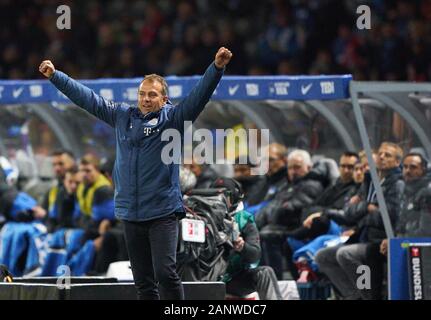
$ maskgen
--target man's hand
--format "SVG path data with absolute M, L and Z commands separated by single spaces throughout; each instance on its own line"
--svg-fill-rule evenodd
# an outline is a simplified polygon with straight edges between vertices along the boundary
M 387 255 L 388 243 L 388 239 L 384 239 L 384 241 L 383 239 L 380 245 L 380 253 L 385 256 Z
M 350 199 L 349 204 L 353 205 L 359 203 L 361 200 L 359 196 L 357 195 L 354 196 Z
M 368 204 L 367 209 L 369 214 L 370 213 L 374 213 L 372 212 L 378 211 L 378 206 L 377 206 L 373 204 Z
M 101 250 L 103 242 L 103 236 L 99 236 L 98 238 L 94 239 L 93 243 L 95 251 L 98 252 Z
M 240 236 L 239 236 L 236 241 L 234 241 L 233 245 L 235 246 L 233 247 L 235 251 L 240 252 L 243 250 L 245 243 L 244 239 Z
M 225 67 L 228 64 L 232 57 L 232 53 L 227 48 L 223 47 L 221 47 L 216 54 L 215 59 L 215 64 L 217 68 L 221 69 Z
M 53 64 L 50 60 L 45 60 L 40 64 L 39 69 L 39 71 L 47 78 L 49 78 L 54 74 L 55 70 L 55 68 Z
M 353 229 L 348 229 L 350 230 L 345 230 L 341 235 L 341 236 L 345 236 L 350 237 L 355 233 L 355 230 Z
M 46 210 L 39 206 L 36 206 L 32 208 L 33 214 L 34 219 L 39 220 L 45 218 L 46 214 L 47 214 Z
M 100 235 L 104 235 L 111 227 L 111 223 L 108 219 L 103 219 L 99 225 L 98 231 Z
M 304 220 L 303 225 L 303 226 L 307 228 L 311 228 L 312 223 L 315 218 L 319 218 L 320 217 L 322 213 L 321 212 L 318 212 L 314 213 L 310 215 Z

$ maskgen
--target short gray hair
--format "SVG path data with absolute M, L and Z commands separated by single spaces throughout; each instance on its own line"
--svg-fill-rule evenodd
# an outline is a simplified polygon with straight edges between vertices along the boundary
M 288 157 L 288 161 L 294 158 L 301 158 L 304 162 L 305 165 L 312 167 L 312 164 L 311 157 L 308 151 L 300 149 L 297 149 L 289 153 Z
M 167 96 L 168 94 L 168 86 L 166 80 L 161 76 L 157 74 L 150 74 L 145 76 L 141 83 L 142 85 L 142 82 L 147 81 L 152 82 L 150 83 L 158 82 L 161 84 L 162 88 L 161 94 L 164 96 Z

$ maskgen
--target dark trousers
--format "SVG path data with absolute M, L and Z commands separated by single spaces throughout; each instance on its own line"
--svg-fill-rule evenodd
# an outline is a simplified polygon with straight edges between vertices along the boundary
M 172 214 L 170 216 L 144 222 L 136 222 L 124 221 L 125 238 L 136 289 L 137 289 L 138 299 L 152 300 L 156 300 L 160 299 L 159 290 L 159 284 L 161 297 L 168 300 L 184 300 L 184 295 L 183 286 L 176 270 L 176 253 L 178 237 L 178 221 L 176 215 Z
M 316 253 L 315 260 L 319 267 L 320 271 L 326 274 L 343 298 L 350 299 L 376 300 L 381 299 L 383 272 L 382 258 L 378 251 L 378 244 L 372 243 L 357 243 L 359 244 L 342 245 L 321 249 Z M 368 266 L 371 272 L 370 285 L 369 289 L 363 288 L 359 289 L 357 282 L 359 276 L 358 267 L 363 265 Z
M 97 274 L 101 274 L 106 273 L 108 269 L 110 264 L 114 262 L 119 261 L 129 260 L 126 247 L 124 236 L 124 229 L 121 225 L 121 228 L 116 227 L 106 232 L 103 236 L 102 246 L 99 252 L 96 253 L 94 270 Z
M 371 272 L 371 286 L 370 290 L 363 290 L 363 298 L 366 299 L 377 300 L 381 300 L 388 297 L 384 294 L 383 296 L 383 282 L 386 275 L 385 269 L 386 265 L 387 257 L 380 254 L 380 243 L 370 243 L 367 248 L 366 255 L 366 261 L 370 268 Z
M 271 238 L 261 238 L 262 256 L 262 264 L 267 266 L 271 266 L 276 275 L 279 280 L 283 280 L 283 258 L 284 260 L 283 253 L 283 238 L 277 237 Z
M 267 266 L 261 266 L 254 269 L 244 270 L 234 276 L 226 285 L 226 292 L 233 295 L 240 296 L 244 296 L 256 291 L 258 292 L 260 300 L 283 300 L 283 298 L 279 288 L 276 276 L 272 268 Z

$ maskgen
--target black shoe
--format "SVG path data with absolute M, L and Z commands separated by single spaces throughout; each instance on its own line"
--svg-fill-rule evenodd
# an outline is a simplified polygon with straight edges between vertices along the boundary
M 13 278 L 12 274 L 11 274 L 6 266 L 1 264 L 0 267 L 0 282 L 13 282 Z

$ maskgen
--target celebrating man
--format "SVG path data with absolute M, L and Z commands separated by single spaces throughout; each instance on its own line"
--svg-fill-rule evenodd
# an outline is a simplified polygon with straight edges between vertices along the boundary
M 39 69 L 50 81 L 74 103 L 114 127 L 115 131 L 117 152 L 113 175 L 115 186 L 115 212 L 117 217 L 124 221 L 126 242 L 139 299 L 159 299 L 158 282 L 161 288 L 163 297 L 167 299 L 184 299 L 183 287 L 176 271 L 176 250 L 178 233 L 177 218 L 184 216 L 179 181 L 179 167 L 176 163 L 165 164 L 161 157 L 162 149 L 169 142 L 160 140 L 163 130 L 174 128 L 183 133 L 184 121 L 194 121 L 202 111 L 209 100 L 221 78 L 225 67 L 233 55 L 228 49 L 221 47 L 215 55 L 215 60 L 208 68 L 198 83 L 185 99 L 174 107 L 169 101 L 167 84 L 164 78 L 154 74 L 145 76 L 138 89 L 138 108 L 105 100 L 86 87 L 54 68 L 52 62 L 48 60 L 42 62 Z

